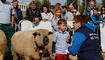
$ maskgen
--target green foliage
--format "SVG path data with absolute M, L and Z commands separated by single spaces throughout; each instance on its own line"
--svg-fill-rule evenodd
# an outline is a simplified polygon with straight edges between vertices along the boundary
M 37 2 L 37 7 L 40 8 L 41 8 L 42 5 L 48 5 L 49 8 L 50 6 L 50 1 L 48 0 L 43 0 L 42 2 L 39 0 L 35 0 L 36 4 Z
M 37 6 L 39 9 L 42 5 L 42 4 L 39 0 L 35 0 L 36 4 L 37 2 Z
M 102 0 L 102 6 L 105 6 L 105 0 Z
M 80 14 L 83 14 L 84 12 L 85 6 L 83 5 L 81 5 L 79 10 Z
M 69 6 L 69 4 L 73 2 L 75 0 L 67 0 L 66 5 Z
M 67 8 L 70 4 L 70 2 L 71 4 L 74 0 L 67 0 L 66 4 Z M 73 3 L 73 5 L 77 10 L 78 1 L 76 0 L 75 1 L 74 5 Z
M 50 1 L 48 0 L 43 0 L 42 3 L 44 5 L 46 5 L 50 7 Z

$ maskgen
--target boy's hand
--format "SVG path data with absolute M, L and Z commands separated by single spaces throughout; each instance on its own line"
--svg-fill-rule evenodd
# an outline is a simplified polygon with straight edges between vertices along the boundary
M 69 42 L 69 38 L 68 39 L 67 37 L 66 42 Z
M 53 53 L 52 56 L 56 56 L 56 53 Z
M 70 45 L 71 47 L 71 44 L 67 44 L 67 49 Z
M 56 53 L 53 53 L 52 55 L 52 59 L 55 59 L 56 55 Z

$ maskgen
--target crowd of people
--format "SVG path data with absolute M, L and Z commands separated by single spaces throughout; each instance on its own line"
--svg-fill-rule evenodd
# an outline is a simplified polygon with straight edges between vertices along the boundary
M 56 59 L 59 60 L 67 60 L 68 54 L 72 54 L 73 56 L 77 55 L 78 59 L 79 60 L 104 60 L 102 55 L 101 52 L 101 42 L 100 28 L 100 24 L 105 24 L 105 8 L 104 6 L 102 7 L 100 13 L 98 9 L 98 8 L 95 7 L 95 5 L 94 1 L 90 1 L 89 4 L 88 8 L 86 8 L 86 15 L 81 15 L 74 7 L 72 3 L 68 6 L 68 10 L 66 6 L 62 6 L 60 3 L 56 3 L 56 5 L 54 7 L 50 8 L 46 5 L 42 5 L 42 7 L 40 8 L 37 7 L 37 3 L 35 1 L 31 1 L 33 2 L 30 2 L 29 7 L 26 11 L 26 15 L 25 19 L 30 21 L 35 25 L 37 25 L 40 21 L 44 21 L 44 22 L 48 21 L 51 22 L 52 32 L 55 32 L 52 44 L 52 51 L 53 55 L 51 56 L 56 56 Z M 0 0 L 0 30 L 3 30 L 7 38 L 7 41 L 8 51 L 6 55 L 11 56 L 12 58 L 11 47 L 11 38 L 14 33 L 18 31 L 19 31 L 18 25 L 21 20 L 23 20 L 23 16 L 22 12 L 20 8 L 18 8 L 18 0 L 14 0 L 10 3 L 6 0 Z M 71 33 L 66 31 L 67 27 L 67 21 L 73 21 L 73 23 L 74 29 L 73 27 L 74 32 L 73 34 L 69 34 Z

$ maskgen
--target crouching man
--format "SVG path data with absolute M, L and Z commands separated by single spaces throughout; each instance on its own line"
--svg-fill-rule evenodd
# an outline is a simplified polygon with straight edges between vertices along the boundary
M 75 32 L 73 36 L 73 40 L 72 45 L 68 45 L 68 49 L 71 54 L 75 56 L 76 54 L 78 58 L 78 60 L 104 60 L 102 56 L 101 51 L 99 44 L 99 38 L 97 34 L 95 32 L 95 28 L 92 26 L 88 24 L 87 25 L 88 20 L 87 16 L 83 15 L 79 15 L 79 16 L 74 17 L 74 28 Z

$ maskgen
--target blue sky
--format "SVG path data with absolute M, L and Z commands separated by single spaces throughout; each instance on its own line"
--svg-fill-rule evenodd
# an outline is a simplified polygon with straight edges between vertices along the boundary
M 54 5 L 59 2 L 60 3 L 63 5 L 65 4 L 66 0 L 50 0 L 52 6 L 53 5 Z M 31 0 L 19 0 L 19 2 L 29 2 L 33 0 Z M 100 2 L 101 4 L 101 0 L 97 0 L 99 4 Z M 7 1 L 11 1 L 13 0 L 9 0 Z M 81 1 L 83 0 L 79 0 Z M 41 1 L 42 1 L 43 0 L 41 0 Z

